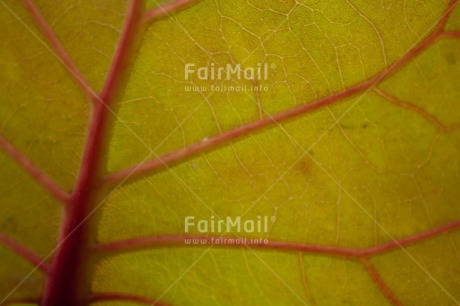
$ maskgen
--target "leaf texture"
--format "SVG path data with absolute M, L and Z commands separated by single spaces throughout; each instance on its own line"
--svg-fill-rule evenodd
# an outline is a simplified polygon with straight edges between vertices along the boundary
M 460 305 L 460 209 L 458 204 L 460 177 L 460 8 L 455 1 L 293 1 L 258 0 L 94 1 L 0 1 L 0 178 L 0 305 L 18 305 L 25 303 L 48 306 L 123 305 Z M 211 242 L 219 233 L 183 232 L 187 215 L 206 220 L 240 216 L 245 219 L 269 218 L 268 233 L 228 233 L 225 237 L 264 238 L 269 242 L 261 245 L 228 245 Z M 208 67 L 268 65 L 268 79 L 184 79 L 186 64 Z M 264 86 L 267 91 L 210 91 L 210 86 Z M 202 244 L 185 244 L 186 239 L 204 239 Z

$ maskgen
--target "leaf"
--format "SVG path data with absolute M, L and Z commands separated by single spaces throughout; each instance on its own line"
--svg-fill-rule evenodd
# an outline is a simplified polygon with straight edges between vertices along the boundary
M 0 304 L 57 306 L 112 305 L 460 305 L 459 235 L 460 119 L 460 9 L 455 1 L 253 1 L 66 1 L 0 1 L 0 94 L 0 196 Z M 209 69 L 239 64 L 244 69 L 267 63 L 267 78 L 185 78 L 186 64 Z M 209 222 L 225 219 L 267 220 L 268 232 L 201 232 L 196 225 L 185 231 L 187 217 Z M 210 90 L 211 86 L 262 87 L 268 90 L 231 92 Z M 237 238 L 248 239 L 237 245 L 228 243 Z M 258 245 L 249 239 L 267 239 Z

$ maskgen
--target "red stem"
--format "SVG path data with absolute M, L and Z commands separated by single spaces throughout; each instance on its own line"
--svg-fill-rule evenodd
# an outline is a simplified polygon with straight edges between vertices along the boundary
M 68 202 L 69 198 L 69 194 L 67 193 L 60 187 L 51 179 L 40 169 L 36 166 L 23 154 L 10 143 L 10 142 L 0 135 L 0 148 L 22 168 L 42 186 L 46 190 L 58 200 L 64 203 Z
M 409 245 L 416 242 L 432 238 L 444 233 L 460 228 L 460 219 L 446 225 L 381 245 L 365 249 L 357 249 L 318 245 L 314 245 L 295 242 L 279 241 L 270 241 L 266 244 L 252 244 L 244 242 L 240 244 L 223 244 L 225 243 L 214 244 L 217 247 L 247 247 L 286 251 L 289 252 L 303 252 L 317 254 L 325 254 L 334 256 L 358 258 L 363 258 L 376 255 Z M 201 239 L 205 240 L 207 245 L 212 244 L 214 239 L 236 239 L 231 237 L 208 236 L 190 235 L 161 235 L 150 237 L 138 237 L 130 239 L 101 244 L 94 246 L 94 252 L 104 253 L 126 251 L 131 251 L 148 248 L 169 247 L 180 247 L 199 246 L 199 244 L 185 244 L 185 239 Z
M 50 268 L 49 264 L 44 260 L 34 253 L 25 247 L 21 245 L 16 241 L 0 233 L 0 243 L 4 245 L 29 262 L 40 269 L 42 272 L 48 273 Z
M 92 230 L 91 224 L 88 220 L 93 213 L 100 179 L 100 169 L 105 151 L 106 130 L 108 126 L 109 110 L 113 103 L 128 62 L 128 56 L 132 49 L 132 44 L 136 36 L 141 14 L 142 1 L 132 0 L 129 6 L 128 12 L 120 40 L 100 98 L 100 103 L 96 104 L 92 114 L 80 170 L 75 189 L 72 195 L 70 207 L 66 210 L 61 229 L 60 238 L 49 276 L 46 283 L 42 306 L 80 306 L 86 303 L 86 296 L 89 291 L 89 282 L 86 278 L 89 271 L 89 262 L 88 253 L 92 243 L 91 234 Z

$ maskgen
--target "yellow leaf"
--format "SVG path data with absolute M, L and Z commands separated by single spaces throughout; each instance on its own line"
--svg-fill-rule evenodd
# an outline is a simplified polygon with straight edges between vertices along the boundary
M 96 1 L 0 0 L 0 178 L 0 305 L 39 304 L 45 306 L 122 305 L 444 305 L 460 305 L 460 208 L 458 204 L 460 179 L 460 8 L 455 1 L 310 1 L 242 0 Z

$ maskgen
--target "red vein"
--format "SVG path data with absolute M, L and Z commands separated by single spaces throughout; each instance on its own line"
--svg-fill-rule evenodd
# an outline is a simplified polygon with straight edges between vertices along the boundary
M 52 264 L 50 273 L 46 283 L 42 302 L 42 306 L 52 306 L 56 305 L 77 306 L 83 305 L 86 300 L 82 298 L 89 290 L 88 286 L 89 282 L 85 279 L 90 270 L 87 253 L 92 242 L 92 224 L 89 220 L 95 210 L 94 206 L 96 195 L 99 190 L 99 183 L 103 157 L 105 153 L 105 142 L 109 119 L 109 111 L 118 93 L 121 89 L 129 59 L 138 31 L 141 14 L 142 0 L 130 0 L 127 14 L 120 39 L 117 46 L 114 57 L 101 93 L 92 113 L 79 173 L 74 191 L 71 197 L 71 205 L 65 213 L 61 226 L 59 242 Z
M 460 31 L 446 31 L 442 33 L 442 37 L 451 38 L 460 38 Z
M 52 195 L 57 199 L 63 203 L 67 203 L 69 199 L 69 194 L 60 187 L 39 168 L 35 165 L 23 154 L 17 149 L 7 140 L 2 136 L 0 134 L 0 148 L 12 159 L 24 170 Z
M 71 235 L 80 224 L 75 225 L 75 220 L 80 220 L 82 216 L 86 218 L 85 211 L 82 206 L 90 200 L 97 177 L 103 139 L 107 114 L 103 109 L 107 107 L 106 102 L 111 101 L 120 82 L 120 77 L 123 73 L 127 51 L 134 32 L 130 27 L 134 27 L 133 17 L 139 10 L 140 2 L 133 0 L 127 20 L 126 27 L 119 44 L 101 96 L 101 102 L 93 113 L 80 172 L 75 191 L 72 195 L 73 210 L 69 210 L 63 223 L 64 235 L 71 229 Z M 294 117 L 332 103 L 337 100 L 347 97 L 370 88 L 384 78 L 404 65 L 438 38 L 449 14 L 457 1 L 453 0 L 448 9 L 437 30 L 399 61 L 394 64 L 388 69 L 371 79 L 344 91 L 280 114 L 273 117 L 252 123 L 227 133 L 210 140 L 214 141 L 213 145 L 238 137 L 247 133 Z M 284 242 L 271 242 L 269 247 L 277 249 L 289 249 L 289 245 L 294 250 L 301 248 L 322 253 L 328 252 L 348 256 L 364 256 L 390 250 L 404 243 L 410 243 L 439 234 L 444 230 L 436 228 L 435 230 L 403 239 L 400 243 L 395 242 L 396 246 L 389 244 L 378 247 L 372 252 L 365 250 L 342 249 L 333 247 L 313 246 Z M 23 0 L 39 26 L 64 63 L 68 63 L 68 67 L 84 90 L 90 90 L 83 78 L 79 78 L 80 73 L 36 8 L 30 0 Z M 178 236 L 153 237 L 156 241 L 147 238 L 136 238 L 125 242 L 125 247 L 147 246 L 153 242 L 161 245 L 178 244 L 175 240 Z M 144 17 L 148 20 L 159 18 L 167 13 L 183 8 L 195 1 L 183 1 L 179 0 L 172 3 L 146 13 Z M 71 265 L 75 262 L 68 260 L 60 260 L 58 255 L 53 262 L 52 274 L 60 275 L 62 281 L 67 282 L 62 271 L 68 272 L 69 265 L 63 265 L 64 262 Z M 59 304 L 59 300 L 49 299 L 51 290 L 51 295 L 61 288 L 56 281 L 49 277 L 43 305 L 50 305 Z M 202 143 L 195 144 L 200 147 L 195 149 L 185 148 L 185 153 L 176 155 L 180 159 L 210 148 L 210 146 L 202 145 Z M 72 248 L 71 244 L 61 245 L 58 250 L 67 255 L 76 248 L 81 251 L 84 247 L 77 243 Z M 96 250 L 113 250 L 123 244 L 122 241 L 95 247 Z M 123 294 L 93 295 L 93 299 L 115 298 L 122 299 Z M 457 223 L 444 231 L 459 227 Z M 96 98 L 91 90 L 90 98 Z M 61 298 L 68 292 L 61 292 Z M 72 239 L 73 243 L 79 240 Z M 127 297 L 134 297 L 129 295 L 123 295 Z M 174 158 L 169 162 L 175 162 Z M 144 243 L 141 239 L 147 239 Z M 69 277 L 74 281 L 73 276 Z
M 444 125 L 439 119 L 422 108 L 414 104 L 399 100 L 396 98 L 377 88 L 373 88 L 373 91 L 385 99 L 394 104 L 401 107 L 411 110 L 415 112 L 424 118 L 435 126 L 439 131 L 444 132 L 449 132 L 456 129 L 460 128 L 460 124 Z
M 185 9 L 202 0 L 176 0 L 174 1 L 161 6 L 156 7 L 145 13 L 143 17 L 145 23 L 146 22 L 150 22 L 161 18 L 166 17 L 181 10 Z
M 436 228 L 420 233 L 398 240 L 390 242 L 389 243 L 373 247 L 368 249 L 363 252 L 363 256 L 377 254 L 390 251 L 391 250 L 412 244 L 416 242 L 432 238 L 444 233 L 454 230 L 460 227 L 460 219 L 450 223 L 446 225 Z
M 241 244 L 227 244 L 223 243 L 215 244 L 216 247 L 247 247 L 296 252 L 304 252 L 318 254 L 326 254 L 335 256 L 361 258 L 377 255 L 398 248 L 412 244 L 416 242 L 428 239 L 453 230 L 460 227 L 460 219 L 446 225 L 411 236 L 373 247 L 364 249 L 343 248 L 339 247 L 307 244 L 295 242 L 279 241 L 270 241 L 266 244 L 251 244 L 243 240 Z M 100 253 L 104 253 L 132 251 L 148 248 L 171 247 L 178 247 L 199 246 L 199 244 L 184 244 L 185 239 L 203 239 L 208 245 L 219 239 L 233 239 L 229 237 L 210 236 L 190 235 L 161 235 L 157 236 L 139 237 L 102 244 L 94 246 L 94 251 Z
M 76 65 L 66 51 L 54 33 L 52 29 L 43 17 L 38 9 L 34 4 L 32 0 L 22 0 L 25 6 L 35 21 L 38 27 L 53 49 L 55 53 L 61 62 L 70 72 L 73 78 L 83 91 L 90 101 L 94 103 L 98 100 L 98 96 L 90 86 L 83 75 L 79 70 Z
M 127 66 L 126 59 L 127 55 L 130 51 L 131 42 L 134 38 L 135 27 L 137 27 L 136 22 L 138 7 L 141 1 L 131 0 L 132 5 L 126 19 L 126 23 L 115 53 L 114 57 L 99 98 L 99 102 L 96 107 L 92 116 L 85 146 L 85 151 L 82 162 L 79 176 L 73 196 L 76 197 L 85 190 L 89 184 L 88 182 L 94 178 L 97 174 L 98 164 L 100 160 L 101 150 L 103 145 L 105 133 L 105 128 L 108 118 L 108 111 L 110 108 L 117 88 L 121 81 L 124 70 Z
M 393 305 L 399 306 L 403 305 L 401 303 L 394 294 L 387 286 L 384 281 L 380 276 L 374 265 L 368 260 L 366 259 L 362 259 L 361 261 L 365 266 L 367 270 L 384 295 L 391 301 Z
M 107 301 L 128 301 L 146 305 L 151 305 L 151 306 L 155 305 L 160 306 L 167 306 L 168 304 L 155 300 L 144 297 L 134 295 L 130 294 L 120 293 L 97 293 L 90 297 L 91 298 L 87 301 L 90 303 L 102 302 Z
M 7 247 L 14 252 L 19 255 L 27 261 L 37 267 L 45 273 L 49 272 L 49 264 L 44 261 L 44 260 L 34 253 L 25 247 L 21 245 L 16 241 L 0 233 L 0 243 Z
M 451 0 L 443 16 L 438 24 L 438 26 L 436 31 L 440 33 L 443 32 L 444 29 L 450 15 L 453 11 L 456 5 L 457 1 L 458 0 Z
M 298 116 L 298 115 L 321 108 L 334 102 L 339 99 L 348 97 L 369 87 L 370 87 L 375 78 L 373 79 L 344 91 L 330 96 L 315 102 L 297 107 L 285 112 L 258 120 L 235 129 L 191 145 L 185 148 L 180 149 L 144 163 L 140 165 L 129 168 L 113 174 L 106 177 L 105 182 L 110 183 L 120 181 L 128 177 L 134 178 L 147 172 L 161 169 L 178 162 L 210 149 L 216 148 L 222 144 L 238 138 L 247 134 Z
M 442 18 L 433 32 L 416 46 L 388 68 L 370 79 L 342 91 L 320 99 L 308 104 L 301 105 L 286 111 L 241 126 L 235 129 L 196 143 L 184 148 L 179 149 L 143 163 L 139 164 L 109 175 L 105 179 L 105 183 L 112 183 L 127 180 L 127 178 L 133 179 L 151 172 L 167 168 L 169 166 L 192 157 L 197 154 L 216 148 L 225 143 L 236 139 L 240 137 L 281 123 L 307 113 L 320 109 L 333 103 L 366 91 L 381 81 L 394 73 L 435 42 L 443 34 L 443 27 L 447 20 L 457 1 L 452 0 Z
M 142 237 L 138 237 L 130 239 L 101 244 L 95 246 L 93 251 L 100 253 L 107 253 L 123 251 L 133 251 L 148 248 L 195 246 L 199 246 L 202 244 L 185 244 L 184 241 L 188 239 L 197 239 L 207 242 L 202 245 L 208 245 L 213 244 L 215 240 L 221 240 L 234 239 L 229 237 L 210 236 L 190 235 L 159 235 L 161 236 Z M 246 243 L 236 244 L 231 244 L 219 243 L 214 245 L 216 246 L 241 248 L 247 246 L 255 248 L 263 248 L 288 251 L 335 255 L 338 256 L 353 257 L 357 257 L 361 254 L 359 250 L 326 246 L 305 244 L 293 242 L 281 241 L 268 241 L 268 244 L 250 244 Z

